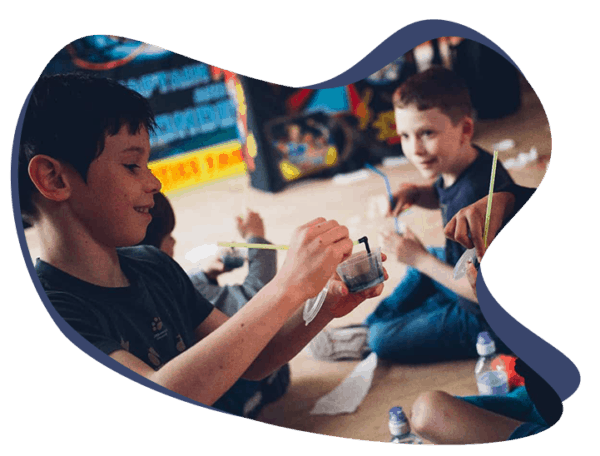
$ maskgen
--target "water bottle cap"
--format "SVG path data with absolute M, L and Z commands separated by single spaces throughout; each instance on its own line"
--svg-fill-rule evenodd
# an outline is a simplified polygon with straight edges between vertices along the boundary
M 389 412 L 389 424 L 388 422 L 390 433 L 394 436 L 398 436 L 403 435 L 411 431 L 405 414 L 403 411 L 402 407 L 393 407 Z
M 493 354 L 495 351 L 495 343 L 492 339 L 488 331 L 479 333 L 477 342 L 476 346 L 477 352 L 480 356 L 485 356 Z
M 490 332 L 485 331 L 479 333 L 477 343 L 480 344 L 487 344 L 493 341 L 492 340 L 492 339 L 489 333 Z
M 396 407 L 391 408 L 389 412 L 389 420 L 399 422 L 403 421 L 407 421 L 406 415 L 401 407 L 396 406 Z

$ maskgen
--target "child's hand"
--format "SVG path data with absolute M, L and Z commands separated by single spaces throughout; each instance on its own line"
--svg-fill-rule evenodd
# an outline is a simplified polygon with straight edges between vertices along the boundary
M 476 249 L 478 260 L 481 261 L 486 249 L 483 241 L 488 198 L 487 196 L 470 205 L 460 210 L 450 221 L 445 227 L 444 232 L 446 237 L 459 243 L 468 249 L 475 247 Z M 504 219 L 512 209 L 514 204 L 515 198 L 511 193 L 505 192 L 494 193 L 493 197 L 487 241 L 488 245 L 492 242 L 502 225 Z
M 381 233 L 383 240 L 384 248 L 394 255 L 397 259 L 397 260 L 413 267 L 423 255 L 427 255 L 428 253 L 425 247 L 412 231 L 407 227 L 403 235 L 399 235 L 392 231 Z
M 323 305 L 322 311 L 326 311 L 334 318 L 339 318 L 345 316 L 366 300 L 381 295 L 384 287 L 384 282 L 373 287 L 358 293 L 349 293 L 348 288 L 336 272 L 333 277 L 329 286 L 329 291 Z M 389 276 L 386 269 L 384 267 L 384 279 L 388 280 Z M 382 253 L 382 260 L 384 263 L 387 259 L 387 256 Z
M 243 238 L 247 239 L 251 237 L 258 237 L 265 238 L 265 232 L 264 223 L 262 219 L 259 214 L 248 209 L 245 217 L 236 217 L 237 227 L 238 231 Z
M 337 221 L 318 218 L 295 230 L 284 264 L 276 277 L 281 286 L 291 290 L 294 295 L 299 297 L 302 302 L 317 295 L 325 286 L 328 280 L 333 274 L 337 266 L 351 254 L 353 246 L 347 227 L 339 225 Z
M 407 209 L 412 205 L 415 204 L 419 197 L 419 190 L 416 185 L 404 183 L 400 185 L 399 190 L 393 193 L 394 203 L 394 207 L 390 207 L 388 211 L 387 216 L 391 216 L 396 217 L 402 212 Z

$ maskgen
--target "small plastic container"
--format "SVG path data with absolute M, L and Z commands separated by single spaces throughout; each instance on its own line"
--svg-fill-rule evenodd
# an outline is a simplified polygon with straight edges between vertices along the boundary
M 364 251 L 355 254 L 337 267 L 337 272 L 347 286 L 350 293 L 356 293 L 371 288 L 384 281 L 384 274 L 381 255 L 381 248 L 377 248 L 368 253 Z
M 453 272 L 454 280 L 458 280 L 466 275 L 466 269 L 469 261 L 471 261 L 477 269 L 479 267 L 479 263 L 477 257 L 476 249 L 474 248 L 465 251 L 456 264 Z
M 231 270 L 239 268 L 243 266 L 245 260 L 242 252 L 235 248 L 229 248 L 221 253 L 221 259 L 224 264 L 225 269 Z

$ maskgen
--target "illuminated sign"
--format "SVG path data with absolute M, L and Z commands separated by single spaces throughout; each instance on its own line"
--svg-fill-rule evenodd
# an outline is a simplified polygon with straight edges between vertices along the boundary
M 112 78 L 147 98 L 156 116 L 157 129 L 150 137 L 151 151 L 150 166 L 163 185 L 163 191 L 167 192 L 222 179 L 245 172 L 244 159 L 249 160 L 246 150 L 245 132 L 240 121 L 238 93 L 227 85 L 231 80 L 231 76 L 206 64 L 142 42 L 106 35 L 93 35 L 75 41 L 64 48 L 50 61 L 43 73 L 48 74 L 66 73 L 75 71 Z
M 153 173 L 162 183 L 162 192 L 167 193 L 190 187 L 198 186 L 230 177 L 246 173 L 246 165 L 242 157 L 241 146 L 239 142 L 233 141 L 217 146 L 198 150 L 152 162 L 148 165 Z

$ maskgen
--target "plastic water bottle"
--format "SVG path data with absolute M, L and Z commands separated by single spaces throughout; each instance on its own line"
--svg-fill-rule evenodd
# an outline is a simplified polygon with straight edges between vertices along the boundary
M 412 433 L 406 416 L 401 407 L 393 407 L 389 412 L 389 429 L 392 436 L 391 443 L 402 444 L 423 444 L 422 440 L 416 435 Z
M 479 333 L 476 347 L 477 351 L 480 356 L 475 368 L 475 377 L 480 395 L 505 395 L 509 392 L 508 377 L 504 363 L 496 354 L 495 349 L 495 344 L 488 332 Z

